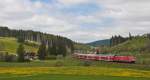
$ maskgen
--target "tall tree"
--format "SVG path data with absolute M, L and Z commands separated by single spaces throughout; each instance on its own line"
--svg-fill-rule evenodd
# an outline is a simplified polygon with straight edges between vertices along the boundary
M 24 43 L 25 42 L 24 38 L 20 36 L 19 38 L 18 36 L 18 42 L 20 43 Z
M 130 32 L 129 33 L 129 39 L 132 40 L 132 36 Z
M 63 55 L 65 57 L 67 53 L 66 46 L 65 47 L 64 42 L 60 41 L 59 40 L 58 52 L 59 55 Z
M 48 43 L 48 51 L 47 49 L 48 55 L 53 55 L 52 52 L 52 42 L 51 39 Z
M 38 51 L 38 58 L 41 60 L 45 60 L 47 55 L 46 45 L 44 41 L 42 41 Z
M 53 39 L 52 42 L 52 46 L 51 51 L 51 55 L 58 55 L 57 52 L 57 48 L 56 43 Z
M 25 54 L 24 45 L 22 44 L 20 44 L 17 50 L 18 60 L 20 62 L 24 62 L 25 61 L 24 54 Z

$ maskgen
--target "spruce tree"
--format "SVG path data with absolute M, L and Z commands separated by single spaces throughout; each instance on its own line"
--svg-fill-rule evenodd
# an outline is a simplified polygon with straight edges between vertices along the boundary
M 48 44 L 48 51 L 47 49 L 48 55 L 52 55 L 52 45 L 50 44 Z
M 52 41 L 52 46 L 51 51 L 51 55 L 56 55 L 54 56 L 59 55 L 57 53 L 57 49 L 56 42 Z
M 23 44 L 20 44 L 17 50 L 18 60 L 20 62 L 24 62 L 25 60 L 24 56 L 25 52 Z
M 129 35 L 129 39 L 132 40 L 132 36 L 130 32 Z
M 43 41 L 40 46 L 38 52 L 38 58 L 41 60 L 45 60 L 47 55 L 46 46 L 45 42 Z
M 24 43 L 25 41 L 23 37 L 18 37 L 18 42 L 20 43 Z

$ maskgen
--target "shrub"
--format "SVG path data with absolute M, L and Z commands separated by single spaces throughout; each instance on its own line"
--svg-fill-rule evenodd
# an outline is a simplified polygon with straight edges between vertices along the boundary
M 150 41 L 145 47 L 145 49 L 144 49 L 146 52 L 150 52 Z
M 57 55 L 56 59 L 57 58 L 59 60 L 63 59 L 63 55 Z
M 50 60 L 56 60 L 58 58 L 54 55 L 50 55 L 45 59 Z
M 24 43 L 25 42 L 24 38 L 20 36 L 20 38 L 19 36 L 17 41 L 20 43 Z
M 18 60 L 20 62 L 24 62 L 25 61 L 24 56 L 25 53 L 24 46 L 23 44 L 20 44 L 17 50 Z
M 5 53 L 4 52 L 0 52 L 0 61 L 5 61 Z
M 16 55 L 11 54 L 7 53 L 5 55 L 5 60 L 3 61 L 9 62 L 13 62 L 17 60 L 17 59 Z
M 91 66 L 92 64 L 92 62 L 87 60 L 85 61 L 83 61 L 82 65 L 85 66 Z
M 55 66 L 58 67 L 64 66 L 63 62 L 61 61 L 56 61 Z
M 30 42 L 29 41 L 25 41 L 24 44 L 30 46 L 34 46 L 32 47 L 38 48 L 40 46 L 36 43 Z

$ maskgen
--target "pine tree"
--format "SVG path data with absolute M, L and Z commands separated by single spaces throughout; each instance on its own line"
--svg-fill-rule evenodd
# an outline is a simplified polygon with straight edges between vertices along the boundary
M 48 55 L 52 55 L 52 41 L 49 41 L 48 46 L 48 50 L 47 51 Z
M 43 41 L 40 46 L 38 52 L 38 58 L 41 60 L 45 60 L 47 55 L 46 46 L 45 42 Z
M 18 42 L 20 43 L 24 43 L 25 41 L 23 37 L 18 37 Z
M 132 36 L 130 32 L 129 35 L 129 39 L 132 40 Z
M 58 53 L 59 55 L 63 55 L 65 57 L 67 52 L 66 47 L 66 46 L 61 43 L 62 44 L 58 46 Z
M 19 63 L 20 62 L 24 62 L 25 61 L 24 56 L 25 52 L 23 44 L 20 44 L 17 50 L 18 58 Z
M 52 41 L 52 46 L 51 51 L 51 55 L 59 55 L 57 53 L 57 49 L 56 42 Z

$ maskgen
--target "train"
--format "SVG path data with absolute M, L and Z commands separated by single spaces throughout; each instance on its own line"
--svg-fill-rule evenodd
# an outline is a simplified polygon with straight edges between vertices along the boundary
M 122 56 L 110 54 L 84 54 L 78 53 L 74 53 L 73 56 L 74 58 L 86 60 L 99 61 L 104 61 L 113 62 L 117 62 L 130 63 L 135 63 L 136 59 L 134 56 Z

